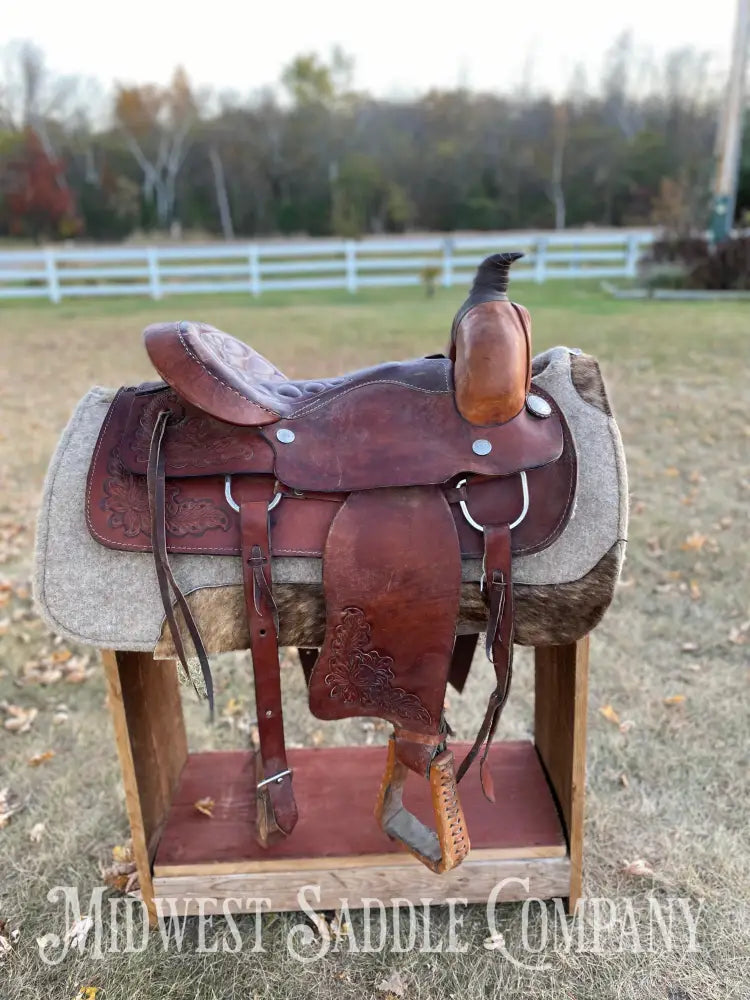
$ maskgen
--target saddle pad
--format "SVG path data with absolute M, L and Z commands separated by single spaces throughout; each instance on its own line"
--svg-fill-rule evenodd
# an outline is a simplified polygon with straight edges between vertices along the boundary
M 35 595 L 40 613 L 53 630 L 71 640 L 107 648 L 140 651 L 152 651 L 161 636 L 163 613 L 151 552 L 114 550 L 97 543 L 89 532 L 85 515 L 87 475 L 95 447 L 115 393 L 96 387 L 81 400 L 61 438 L 48 470 L 38 519 L 35 564 Z M 583 579 L 614 549 L 618 566 L 622 559 L 627 528 L 627 477 L 619 432 L 612 416 L 596 361 L 563 348 L 556 348 L 534 359 L 532 383 L 555 401 L 562 413 L 575 446 L 578 482 L 574 508 L 561 534 L 544 549 L 514 557 L 513 574 L 517 587 L 551 588 Z M 172 555 L 173 570 L 184 593 L 204 589 L 242 585 L 241 565 L 235 555 L 217 556 L 194 551 Z M 274 584 L 321 584 L 320 559 L 278 555 L 273 561 Z M 470 557 L 463 560 L 462 580 L 479 582 L 482 560 Z M 612 595 L 608 590 L 602 611 Z M 516 618 L 524 611 L 520 601 Z

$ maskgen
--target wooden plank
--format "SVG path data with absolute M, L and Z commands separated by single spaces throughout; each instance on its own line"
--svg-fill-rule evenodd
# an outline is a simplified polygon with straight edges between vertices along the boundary
M 170 877 L 196 875 L 221 875 L 249 873 L 267 873 L 275 871 L 307 871 L 311 864 L 319 866 L 322 858 L 318 856 L 254 861 L 243 860 L 231 862 L 208 862 L 179 865 L 153 865 L 153 876 Z M 568 856 L 567 845 L 563 843 L 540 846 L 525 846 L 514 848 L 472 848 L 470 856 L 475 860 L 493 860 L 543 859 Z M 325 856 L 325 862 L 332 869 L 361 867 L 363 858 L 369 866 L 385 867 L 402 867 L 406 865 L 421 866 L 421 862 L 407 854 L 401 848 L 398 853 L 391 853 L 339 856 Z
M 365 856 L 369 864 L 404 866 L 404 848 L 384 835 L 372 813 L 385 759 L 385 747 L 294 748 L 289 752 L 300 819 L 291 837 L 265 850 L 255 842 L 254 768 L 250 751 L 215 752 L 191 755 L 183 773 L 155 859 L 155 875 L 239 873 L 305 867 L 358 865 Z M 477 774 L 471 773 L 459 788 L 475 857 L 504 858 L 565 856 L 565 835 L 534 746 L 528 741 L 495 743 L 490 758 L 496 793 L 495 805 L 483 798 Z M 415 776 L 407 785 L 406 805 L 425 822 L 434 825 L 428 783 Z M 208 795 L 215 803 L 211 819 L 197 811 L 193 803 Z M 469 743 L 453 745 L 459 760 L 469 748 Z M 419 861 L 407 859 L 408 864 L 419 869 Z
M 342 869 L 321 867 L 308 869 L 225 875 L 212 874 L 154 878 L 155 899 L 172 899 L 175 913 L 199 913 L 197 899 L 215 900 L 219 909 L 223 900 L 233 900 L 232 912 L 254 912 L 257 899 L 268 900 L 263 906 L 264 911 L 299 911 L 303 897 L 314 910 L 334 910 L 345 904 L 352 909 L 361 908 L 367 898 L 381 900 L 385 906 L 394 905 L 393 900 L 407 900 L 419 905 L 423 899 L 439 904 L 457 898 L 472 902 L 486 902 L 500 884 L 496 897 L 497 902 L 514 901 L 532 897 L 545 899 L 565 895 L 570 885 L 570 862 L 567 857 L 519 860 L 475 860 L 471 854 L 457 869 L 438 876 L 419 863 L 387 866 L 370 865 L 365 857 L 354 867 Z
M 582 890 L 582 872 L 588 690 L 589 636 L 574 644 L 535 648 L 535 740 L 536 748 L 556 797 L 565 828 L 570 856 L 571 870 L 568 904 L 572 913 Z
M 102 650 L 102 656 L 108 688 L 108 698 L 121 770 L 134 853 L 142 895 L 152 920 L 156 919 L 151 874 L 151 864 L 188 751 L 176 669 L 172 661 L 156 661 L 147 653 L 127 653 Z

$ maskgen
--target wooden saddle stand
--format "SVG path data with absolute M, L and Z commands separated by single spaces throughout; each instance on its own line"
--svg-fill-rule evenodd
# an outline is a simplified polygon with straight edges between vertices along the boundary
M 212 327 L 188 322 L 150 326 L 145 332 L 146 350 L 163 381 L 119 390 L 103 425 L 89 471 L 86 514 L 90 532 L 102 546 L 152 553 L 175 653 L 185 666 L 194 649 L 202 667 L 209 703 L 214 706 L 211 673 L 198 626 L 170 565 L 171 553 L 234 555 L 241 559 L 258 716 L 259 749 L 252 762 L 246 752 L 188 756 L 174 668 L 142 654 L 105 654 L 142 891 L 149 907 L 158 895 L 265 895 L 274 884 L 274 908 L 295 908 L 290 886 L 317 880 L 325 899 L 383 893 L 483 899 L 503 876 L 528 877 L 530 895 L 578 897 L 580 883 L 588 641 L 536 650 L 535 744 L 491 744 L 511 685 L 514 632 L 512 556 L 541 552 L 560 535 L 576 503 L 576 454 L 564 416 L 553 397 L 531 385 L 530 315 L 507 298 L 508 270 L 517 253 L 486 259 L 455 318 L 446 355 L 385 364 L 335 378 L 291 381 L 252 348 Z M 279 667 L 280 623 L 271 571 L 273 558 L 321 558 L 326 627 L 322 646 L 300 648 L 312 713 L 319 718 L 379 717 L 394 725 L 379 793 L 373 784 L 374 749 L 286 751 Z M 478 734 L 456 767 L 444 706 L 447 683 L 463 689 L 478 635 L 455 634 L 462 590 L 462 559 L 482 559 L 481 589 L 486 607 L 486 649 L 496 680 Z M 222 808 L 199 830 L 191 803 L 207 789 Z M 409 772 L 424 780 L 413 792 L 414 812 L 403 801 Z M 456 788 L 478 757 L 480 782 L 461 784 L 463 807 Z M 379 827 L 367 820 L 367 796 L 374 798 Z M 527 894 L 514 882 L 500 898 Z M 401 845 L 426 867 L 410 863 Z

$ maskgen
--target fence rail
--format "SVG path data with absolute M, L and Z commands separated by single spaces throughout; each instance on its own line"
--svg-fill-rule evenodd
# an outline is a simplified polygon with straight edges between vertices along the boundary
M 429 282 L 448 287 L 469 282 L 478 263 L 488 254 L 500 250 L 522 250 L 526 255 L 514 270 L 514 278 L 532 280 L 635 277 L 639 256 L 655 237 L 651 230 L 609 230 L 605 231 L 509 232 L 415 238 L 369 239 L 360 241 L 323 239 L 300 242 L 215 244 L 202 246 L 47 249 L 0 252 L 0 299 L 41 298 L 55 302 L 74 297 L 137 295 L 158 299 L 175 294 L 244 292 L 257 296 L 264 292 L 285 290 L 344 289 L 353 294 L 360 288 L 409 286 Z

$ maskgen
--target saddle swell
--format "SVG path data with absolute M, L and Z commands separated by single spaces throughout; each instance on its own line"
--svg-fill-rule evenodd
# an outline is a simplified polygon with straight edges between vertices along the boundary
M 559 408 L 544 392 L 529 392 L 531 372 L 530 324 L 526 310 L 507 301 L 508 268 L 517 255 L 495 255 L 480 267 L 472 291 L 454 320 L 449 355 L 390 363 L 329 379 L 292 381 L 248 346 L 208 325 L 180 322 L 149 327 L 145 333 L 146 350 L 166 384 L 121 389 L 102 428 L 89 473 L 86 516 L 93 537 L 111 547 L 153 552 L 166 615 L 180 659 L 186 656 L 172 602 L 179 604 L 211 691 L 208 661 L 190 610 L 169 567 L 169 552 L 237 554 L 242 563 L 260 735 L 257 758 L 258 838 L 265 845 L 291 833 L 297 818 L 285 748 L 279 677 L 279 622 L 271 571 L 272 557 L 293 554 L 322 557 L 327 630 L 321 649 L 304 651 L 311 711 L 323 719 L 376 715 L 395 725 L 376 811 L 382 827 L 436 873 L 451 870 L 470 849 L 455 786 L 481 752 L 480 778 L 487 798 L 494 796 L 485 760 L 510 688 L 513 646 L 512 553 L 539 551 L 553 541 L 574 508 L 577 466 L 570 434 Z M 486 651 L 495 668 L 496 682 L 475 745 L 456 773 L 447 740 L 450 729 L 443 712 L 448 677 L 465 676 L 471 650 L 455 637 L 461 594 L 461 558 L 483 559 L 482 592 L 488 608 Z M 432 782 L 436 830 L 426 828 L 403 808 L 402 787 L 409 770 Z
M 509 301 L 507 295 L 509 267 L 523 254 L 496 254 L 486 259 L 478 270 L 471 292 L 454 319 L 448 353 L 454 364 L 456 388 L 456 404 L 463 417 L 471 423 L 481 425 L 502 424 L 513 419 L 523 410 L 531 382 L 531 356 L 530 317 L 526 309 Z

